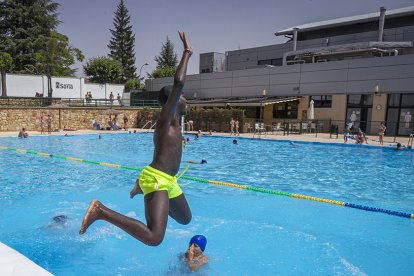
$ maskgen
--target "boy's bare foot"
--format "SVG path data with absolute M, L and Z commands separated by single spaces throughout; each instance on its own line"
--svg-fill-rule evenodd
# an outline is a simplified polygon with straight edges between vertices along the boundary
M 100 219 L 101 208 L 103 205 L 97 200 L 92 200 L 86 213 L 83 219 L 81 228 L 79 232 L 81 235 L 85 233 L 87 229 L 95 220 Z
M 143 194 L 143 192 L 139 185 L 139 180 L 137 179 L 135 183 L 135 185 L 133 189 L 132 189 L 130 193 L 130 197 L 131 199 L 137 194 Z

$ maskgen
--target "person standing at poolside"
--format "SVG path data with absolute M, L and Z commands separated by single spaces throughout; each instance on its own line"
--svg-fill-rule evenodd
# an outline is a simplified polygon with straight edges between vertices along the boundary
M 237 118 L 234 123 L 234 127 L 235 131 L 234 135 L 237 136 L 235 135 L 239 136 L 239 122 Z
M 381 122 L 379 128 L 379 139 L 380 145 L 383 145 L 384 143 L 383 139 L 385 134 L 386 126 L 385 127 L 384 122 Z
M 131 198 L 140 193 L 144 193 L 145 215 L 147 224 L 116 212 L 108 208 L 97 200 L 91 202 L 82 222 L 80 234 L 84 234 L 88 227 L 96 220 L 104 220 L 115 225 L 142 242 L 151 246 L 158 246 L 162 241 L 165 234 L 169 215 L 179 223 L 186 225 L 191 221 L 192 217 L 191 211 L 184 195 L 177 182 L 176 175 L 180 167 L 182 152 L 180 121 L 181 116 L 186 113 L 186 100 L 183 96 L 183 90 L 186 74 L 188 61 L 193 51 L 183 31 L 178 33 L 185 49 L 175 74 L 173 86 L 165 86 L 160 91 L 158 99 L 162 107 L 154 133 L 154 158 L 150 165 L 144 168 L 130 193 Z
M 128 122 L 128 118 L 125 113 L 123 119 L 124 124 L 124 128 L 127 132 L 128 125 L 127 127 Z
M 44 119 L 44 115 L 45 114 L 41 113 L 40 118 L 40 131 L 42 136 L 44 133 L 44 125 L 45 121 Z
M 235 136 L 234 130 L 235 124 L 235 120 L 232 118 L 231 117 L 230 124 L 230 135 L 231 137 L 234 133 Z
M 47 119 L 48 134 L 51 134 L 52 122 L 52 118 L 50 113 L 49 112 Z

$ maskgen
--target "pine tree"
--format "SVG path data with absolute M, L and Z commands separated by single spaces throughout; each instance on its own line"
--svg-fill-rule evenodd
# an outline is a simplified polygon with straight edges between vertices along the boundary
M 5 0 L 0 2 L 0 52 L 6 52 L 10 54 L 14 61 L 14 67 L 13 72 L 27 73 L 26 66 L 36 66 L 37 62 L 36 56 L 40 51 L 44 49 L 51 34 L 60 22 L 57 18 L 57 10 L 60 5 L 49 0 Z
M 115 12 L 114 25 L 114 30 L 110 29 L 112 36 L 108 46 L 110 52 L 109 56 L 114 59 L 118 61 L 122 64 L 124 71 L 123 80 L 126 81 L 129 79 L 136 78 L 135 55 L 134 51 L 135 41 L 135 36 L 132 31 L 132 26 L 130 23 L 130 16 L 128 15 L 128 11 L 125 5 L 123 0 L 121 0 L 117 7 L 117 11 Z
M 178 61 L 177 59 L 177 55 L 174 51 L 174 46 L 173 44 L 167 36 L 167 38 L 166 42 L 162 44 L 162 48 L 160 53 L 158 57 L 157 55 L 154 60 L 158 63 L 157 64 L 156 68 L 165 68 L 169 67 L 175 69 L 177 65 Z

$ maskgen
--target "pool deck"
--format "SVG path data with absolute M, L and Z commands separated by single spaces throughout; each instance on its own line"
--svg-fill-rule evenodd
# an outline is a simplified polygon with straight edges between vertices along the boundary
M 47 276 L 52 274 L 45 270 L 23 255 L 11 248 L 7 246 L 0 242 L 0 275 L 7 276 L 11 275 L 16 276 L 25 276 L 23 275 L 32 276 Z
M 319 133 L 316 135 L 315 133 L 295 134 L 283 135 L 283 132 L 275 133 L 262 134 L 259 136 L 252 133 L 243 133 L 238 136 L 231 136 L 227 133 L 213 132 L 212 136 L 234 137 L 255 138 L 262 139 L 283 140 L 311 142 L 337 143 L 344 144 L 343 135 L 339 134 L 337 139 L 335 134 L 330 139 L 330 135 L 326 133 Z M 52 135 L 61 135 L 69 134 L 67 135 L 82 134 L 101 134 L 103 135 L 109 133 L 123 133 L 126 131 L 108 131 L 86 130 L 79 130 L 75 131 L 68 131 L 52 132 L 43 136 Z M 396 141 L 404 145 L 407 145 L 409 137 L 395 137 L 386 137 L 384 139 L 384 146 L 394 146 Z M 368 136 L 368 145 L 375 146 L 381 146 L 378 141 L 378 136 Z M 0 137 L 17 137 L 18 133 L 17 131 L 12 131 L 8 132 L 0 132 Z M 29 136 L 40 136 L 40 131 L 28 131 Z M 129 129 L 129 131 L 146 132 L 149 130 L 137 129 Z M 348 139 L 348 144 L 355 144 L 355 140 Z M 184 132 L 189 135 L 197 133 L 195 132 Z M 209 133 L 203 132 L 204 136 Z

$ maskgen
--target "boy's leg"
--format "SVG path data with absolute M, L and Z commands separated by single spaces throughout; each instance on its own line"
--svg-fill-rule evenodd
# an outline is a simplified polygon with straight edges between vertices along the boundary
M 183 193 L 179 196 L 169 200 L 169 215 L 175 220 L 179 223 L 185 225 L 191 222 L 192 216 L 188 203 Z
M 167 191 L 160 191 L 148 194 L 144 197 L 145 207 L 145 214 L 147 222 L 147 225 L 139 221 L 118 213 L 106 207 L 98 201 L 94 200 L 91 202 L 83 220 L 80 234 L 85 233 L 88 227 L 96 220 L 104 220 L 120 228 L 135 238 L 148 245 L 156 246 L 160 244 L 164 237 L 168 219 L 169 201 Z

